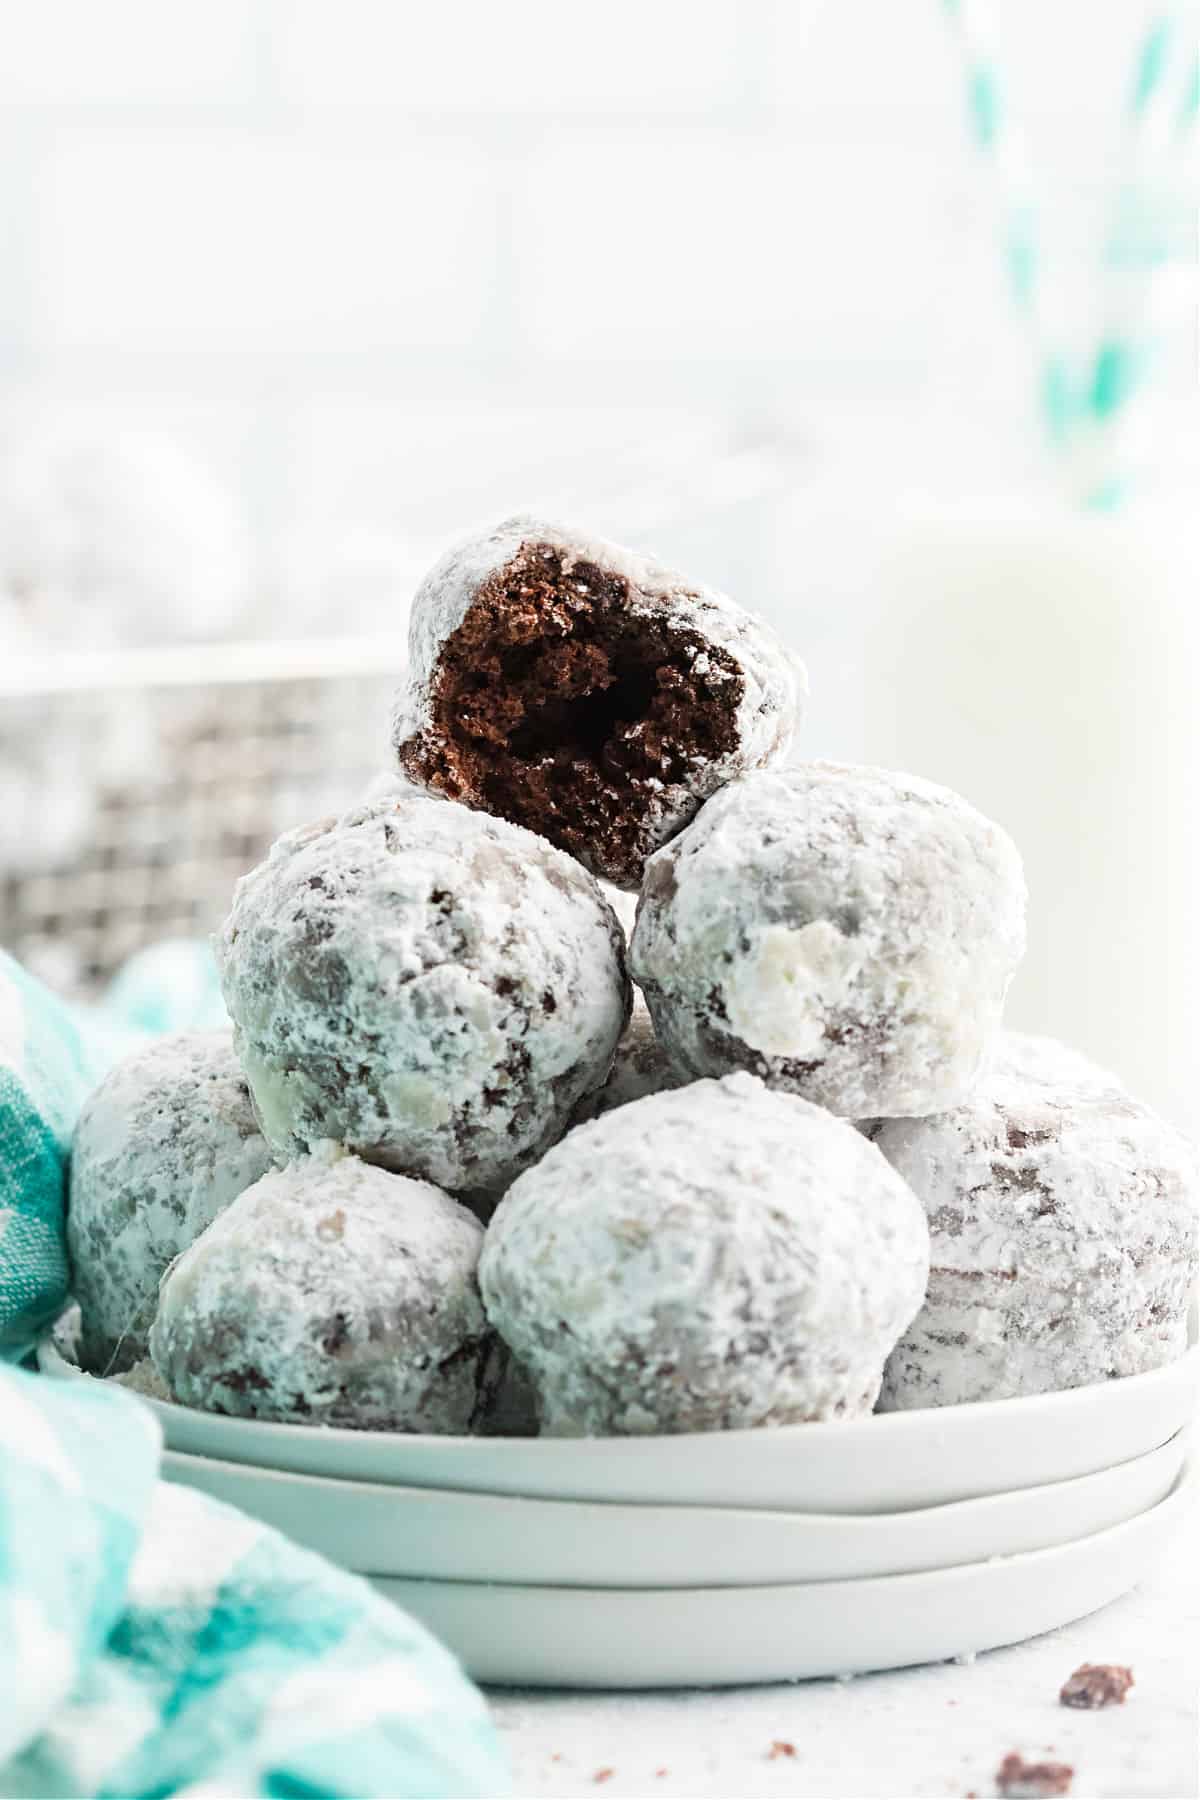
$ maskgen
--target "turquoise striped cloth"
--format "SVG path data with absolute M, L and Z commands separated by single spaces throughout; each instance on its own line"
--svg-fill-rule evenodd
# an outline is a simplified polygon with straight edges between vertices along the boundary
M 63 1228 L 66 1172 L 70 1139 L 83 1102 L 111 1062 L 119 1032 L 105 1024 L 93 1033 L 83 1031 L 73 1013 L 0 951 L 0 1357 L 10 1360 L 27 1351 L 37 1334 L 61 1310 L 66 1298 L 68 1273 Z
M 53 1799 L 144 1800 L 170 1795 L 291 1800 L 434 1800 L 508 1794 L 508 1775 L 485 1705 L 449 1653 L 366 1585 L 229 1508 L 158 1479 L 160 1440 L 152 1412 L 118 1387 L 55 1381 L 14 1366 L 67 1294 L 62 1211 L 70 1136 L 83 1100 L 117 1053 L 143 1038 L 111 1009 L 83 1016 L 62 1005 L 0 952 L 0 1394 L 0 1795 Z M 188 1012 L 164 1001 L 153 1020 L 167 1028 L 210 1022 L 201 981 L 179 983 Z M 182 947 L 161 962 L 164 975 L 194 953 Z M 140 977 L 127 984 L 147 1002 L 147 983 Z
M 31 1346 L 41 1328 L 56 1317 L 66 1301 L 68 1276 L 64 1232 L 66 1173 L 71 1137 L 84 1101 L 118 1057 L 165 1031 L 217 1029 L 226 1019 L 212 958 L 205 944 L 174 940 L 138 954 L 122 970 L 103 1005 L 84 1010 L 69 1008 L 0 950 L 0 1360 L 18 1360 Z

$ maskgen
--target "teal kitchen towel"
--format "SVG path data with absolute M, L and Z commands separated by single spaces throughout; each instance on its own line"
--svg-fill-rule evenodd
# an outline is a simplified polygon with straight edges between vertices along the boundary
M 117 1055 L 146 1036 L 112 1008 L 83 1013 L 64 1006 L 0 952 L 0 1344 L 8 1364 L 0 1373 L 0 1794 L 53 1800 L 286 1796 L 294 1800 L 436 1800 L 509 1793 L 505 1763 L 483 1701 L 444 1648 L 366 1585 L 229 1508 L 158 1479 L 160 1438 L 153 1414 L 131 1395 L 101 1380 L 59 1381 L 11 1366 L 65 1302 L 64 1196 L 71 1133 L 83 1101 Z M 155 1010 L 139 978 L 139 1005 L 168 1029 L 187 1025 L 168 993 Z

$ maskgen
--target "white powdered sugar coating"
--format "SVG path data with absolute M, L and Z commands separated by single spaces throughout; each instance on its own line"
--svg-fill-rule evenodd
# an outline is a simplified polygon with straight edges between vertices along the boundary
M 649 1011 L 641 995 L 635 994 L 630 1021 L 616 1051 L 611 1071 L 604 1085 L 581 1101 L 575 1112 L 575 1123 L 581 1123 L 646 1096 L 686 1084 L 691 1078 L 677 1069 L 657 1039 Z
M 524 1366 L 538 1394 L 543 1433 L 564 1436 L 717 1430 L 856 1416 L 874 1405 L 886 1355 L 923 1300 L 928 1264 L 928 1235 L 921 1206 L 872 1145 L 850 1126 L 743 1073 L 637 1100 L 575 1130 L 508 1191 L 487 1234 L 479 1275 L 488 1315 Z
M 602 891 L 617 917 L 627 940 L 631 936 L 636 917 L 637 895 L 621 889 L 601 880 L 600 885 Z
M 316 1154 L 270 1174 L 244 1193 L 174 1265 L 165 1277 L 150 1342 L 154 1367 L 174 1398 L 199 1409 L 272 1420 L 415 1432 L 466 1432 L 489 1395 L 499 1370 L 499 1353 L 485 1319 L 475 1276 L 483 1229 L 466 1209 L 427 1182 L 394 1175 L 322 1145 Z
M 415 786 L 402 771 L 394 767 L 384 767 L 374 774 L 358 798 L 358 804 L 363 807 L 371 806 L 380 801 L 391 800 L 413 792 Z
M 932 1267 L 926 1303 L 889 1360 L 880 1401 L 885 1409 L 915 1408 L 1054 1391 L 1153 1369 L 1180 1356 L 1187 1345 L 1187 1311 L 1197 1272 L 1198 1156 L 1188 1140 L 1124 1092 L 1114 1077 L 1049 1039 L 1002 1034 L 975 1094 L 954 1109 L 928 1119 L 882 1121 L 874 1142 L 924 1202 L 930 1226 Z
M 373 1162 L 460 1190 L 503 1187 L 562 1133 L 579 1098 L 603 1082 L 629 1011 L 621 929 L 594 881 L 570 858 L 521 828 L 415 791 L 281 838 L 263 864 L 240 882 L 217 948 L 223 989 L 264 1134 L 284 1159 L 329 1138 Z
M 73 1144 L 67 1225 L 73 1291 L 82 1311 L 78 1353 L 84 1367 L 96 1372 L 125 1369 L 144 1357 L 161 1274 L 227 1205 L 272 1167 L 272 1155 L 258 1128 L 247 1085 L 234 1054 L 231 1033 L 222 1031 L 164 1037 L 122 1061 L 83 1107 Z
M 660 1039 L 673 1061 L 699 1075 L 718 1075 L 739 1065 L 848 1119 L 923 1114 L 953 1102 L 969 1089 L 1001 1016 L 1006 991 L 1024 949 L 1025 887 L 1019 855 L 1007 834 L 950 791 L 912 777 L 876 769 L 819 762 L 747 775 L 710 800 L 688 830 L 650 860 L 631 946 L 631 973 L 644 991 Z
M 984 1059 L 980 1085 L 985 1088 L 992 1079 L 1005 1091 L 1020 1082 L 1073 1089 L 1098 1089 L 1108 1093 L 1125 1091 L 1123 1082 L 1115 1074 L 1059 1040 L 1048 1036 L 1003 1029 L 993 1038 Z
M 628 616 L 634 620 L 667 616 L 678 630 L 701 641 L 693 656 L 693 669 L 717 680 L 707 650 L 724 651 L 732 661 L 742 684 L 731 749 L 710 759 L 695 753 L 681 779 L 657 783 L 655 793 L 643 799 L 646 810 L 638 833 L 643 856 L 669 840 L 695 813 L 702 802 L 738 773 L 783 759 L 790 748 L 808 683 L 804 664 L 780 643 L 767 623 L 720 592 L 662 565 L 654 558 L 577 530 L 520 514 L 451 548 L 428 573 L 412 603 L 408 669 L 396 699 L 392 736 L 398 752 L 411 740 L 434 730 L 433 687 L 443 646 L 463 621 L 483 586 L 528 546 L 545 546 L 561 555 L 564 575 L 583 562 L 628 584 Z M 595 874 L 631 887 L 620 870 L 606 867 L 600 847 L 589 864 Z

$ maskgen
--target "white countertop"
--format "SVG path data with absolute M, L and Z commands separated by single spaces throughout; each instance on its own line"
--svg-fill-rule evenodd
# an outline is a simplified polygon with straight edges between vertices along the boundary
M 887 1797 L 992 1796 L 996 1769 L 1007 1752 L 1074 1765 L 1073 1797 L 1179 1800 L 1198 1794 L 1198 1645 L 1200 1641 L 1200 1543 L 1190 1523 L 1175 1539 L 1160 1570 L 1138 1589 L 1097 1614 L 1022 1645 L 981 1655 L 971 1664 L 946 1663 L 843 1681 L 819 1681 L 754 1688 L 637 1694 L 494 1690 L 489 1697 L 512 1760 L 516 1792 L 523 1800 L 662 1796 L 664 1800 L 767 1800 L 771 1797 Z M 1084 1661 L 1127 1663 L 1136 1679 L 1124 1705 L 1094 1712 L 1066 1709 L 1057 1700 L 1062 1681 Z

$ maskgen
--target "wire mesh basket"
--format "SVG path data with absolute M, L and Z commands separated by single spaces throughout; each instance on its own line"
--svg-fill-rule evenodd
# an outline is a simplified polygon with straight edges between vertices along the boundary
M 131 953 L 160 939 L 211 933 L 227 910 L 234 883 L 282 831 L 353 804 L 385 764 L 389 707 L 404 649 L 394 637 L 299 644 L 260 643 L 26 660 L 0 670 L 0 944 L 56 988 L 79 998 L 93 997 Z

